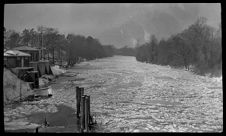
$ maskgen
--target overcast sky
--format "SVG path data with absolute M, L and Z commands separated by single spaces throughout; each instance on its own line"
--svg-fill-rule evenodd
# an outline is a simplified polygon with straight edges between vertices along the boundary
M 113 3 L 115 4 L 5 4 L 4 21 L 4 26 L 8 29 L 13 29 L 20 32 L 26 28 L 36 28 L 40 25 L 57 28 L 62 33 L 66 34 L 70 33 L 86 35 L 86 36 L 90 35 L 99 39 L 104 44 L 113 44 L 119 47 L 130 44 L 135 44 L 135 40 L 138 39 L 145 41 L 149 39 L 150 35 L 155 34 L 159 39 L 181 31 L 196 21 L 198 17 L 202 16 L 208 18 L 208 24 L 215 27 L 218 27 L 221 20 L 221 9 L 220 4 L 204 4 L 206 3 L 198 4 L 174 4 L 154 4 L 150 3 L 140 4 L 135 3 L 133 4 L 122 3 L 124 4 Z

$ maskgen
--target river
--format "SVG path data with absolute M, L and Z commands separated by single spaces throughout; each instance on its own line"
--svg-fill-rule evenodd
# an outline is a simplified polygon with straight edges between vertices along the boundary
M 29 128 L 34 128 L 39 124 L 31 123 L 28 117 L 31 114 L 38 112 L 57 112 L 57 105 L 65 105 L 72 108 L 76 111 L 76 101 L 75 86 L 85 87 L 84 93 L 91 96 L 91 112 L 101 129 L 96 130 L 99 132 L 223 132 L 223 97 L 222 80 L 196 75 L 188 71 L 180 69 L 175 69 L 168 66 L 162 66 L 138 62 L 136 61 L 135 57 L 118 56 L 108 58 L 98 59 L 81 63 L 76 65 L 72 68 L 67 70 L 65 74 L 57 78 L 55 82 L 51 85 L 53 89 L 53 97 L 37 101 L 27 103 L 25 102 L 15 108 L 7 107 L 4 108 L 4 114 L 5 130 L 11 130 Z M 15 124 L 16 121 L 20 128 Z

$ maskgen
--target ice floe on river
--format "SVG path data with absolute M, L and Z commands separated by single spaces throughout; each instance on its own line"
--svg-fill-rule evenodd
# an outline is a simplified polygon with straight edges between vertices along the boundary
M 76 76 L 70 77 L 60 77 L 52 86 L 55 97 L 31 103 L 36 104 L 46 104 L 50 105 L 59 104 L 64 104 L 76 109 L 75 96 L 75 86 L 85 87 L 85 94 L 92 96 L 91 97 L 91 113 L 94 114 L 96 120 L 103 128 L 102 132 L 222 132 L 223 128 L 223 99 L 222 78 L 213 78 L 196 75 L 188 71 L 162 66 L 137 62 L 134 57 L 115 56 L 110 58 L 99 59 L 87 62 L 83 62 L 68 70 L 69 73 L 76 73 Z M 19 115 L 30 108 L 21 106 L 24 110 L 20 110 L 16 108 L 15 112 Z M 11 109 L 4 112 L 6 117 L 9 117 Z

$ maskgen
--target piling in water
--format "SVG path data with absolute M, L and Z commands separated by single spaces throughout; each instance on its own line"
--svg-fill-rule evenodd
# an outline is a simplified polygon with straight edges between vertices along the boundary
M 81 132 L 84 132 L 85 126 L 85 96 L 82 96 L 81 99 L 81 111 L 80 109 L 81 113 L 81 117 L 80 120 L 81 123 L 80 122 L 81 125 Z
M 76 93 L 77 109 L 77 116 L 79 120 L 80 130 L 80 132 L 89 132 L 89 128 L 91 123 L 90 108 L 90 96 L 84 95 L 84 88 L 82 88 L 76 87 Z
M 83 94 L 84 96 L 84 88 L 82 88 L 76 87 L 76 101 L 77 105 L 76 103 L 77 113 L 77 117 L 80 118 L 81 117 L 80 112 L 80 108 L 81 110 L 80 106 L 81 108 L 81 98 Z
M 80 110 L 80 106 L 81 96 L 81 92 L 79 87 L 76 87 L 76 104 L 77 112 L 77 116 L 79 119 Z
M 89 98 L 91 97 L 87 96 L 85 98 L 85 132 L 89 132 Z
M 81 96 L 84 95 L 84 88 L 80 88 L 81 92 Z
M 80 88 L 80 107 L 81 105 L 81 98 L 84 94 L 84 88 Z M 81 107 L 80 109 L 80 118 L 81 116 Z

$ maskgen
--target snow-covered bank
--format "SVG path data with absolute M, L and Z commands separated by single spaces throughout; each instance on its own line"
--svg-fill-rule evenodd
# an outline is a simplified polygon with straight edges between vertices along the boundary
M 62 74 L 66 72 L 66 70 L 62 69 L 57 65 L 53 66 L 51 68 L 52 71 L 54 76 L 57 76 Z
M 67 75 L 57 78 L 55 84 L 51 85 L 54 93 L 53 97 L 48 99 L 32 102 L 31 101 L 29 106 L 21 106 L 14 110 L 10 109 L 3 110 L 6 118 L 14 116 L 23 116 L 23 112 L 32 109 L 37 112 L 42 109 L 36 106 L 45 104 L 50 106 L 62 104 L 72 107 L 76 110 L 76 99 L 75 88 L 76 86 L 85 87 L 84 94 L 90 95 L 91 101 L 91 113 L 94 115 L 97 122 L 104 129 L 100 132 L 222 132 L 223 128 L 223 97 L 222 80 L 196 75 L 188 71 L 161 66 L 137 62 L 134 57 L 114 56 L 116 57 L 106 58 L 83 62 L 68 70 Z M 14 122 L 14 120 L 8 120 L 8 122 Z
M 9 70 L 5 68 L 4 69 L 3 82 L 4 98 L 4 102 L 5 104 L 10 103 L 14 101 L 18 101 L 20 98 L 21 97 L 22 99 L 32 94 L 33 92 L 28 83 L 21 80 L 13 73 Z M 58 67 L 60 66 L 54 66 L 50 68 L 52 69 L 53 75 L 43 75 L 43 76 L 39 78 L 39 85 L 40 87 L 44 87 L 44 86 L 48 85 L 48 83 L 54 79 L 54 76 L 58 76 L 66 72 L 67 71 Z
M 3 80 L 3 88 L 4 98 L 4 102 L 5 104 L 10 103 L 14 101 L 17 101 L 26 97 L 32 93 L 31 89 L 28 83 L 21 80 L 14 74 L 9 70 L 5 68 L 4 67 Z
M 40 87 L 44 87 L 48 85 L 49 83 L 55 79 L 55 77 L 57 77 L 67 72 L 66 71 L 66 70 L 61 68 L 57 65 L 53 66 L 51 66 L 51 69 L 53 73 L 53 75 L 41 75 L 43 76 L 39 78 L 39 85 Z

